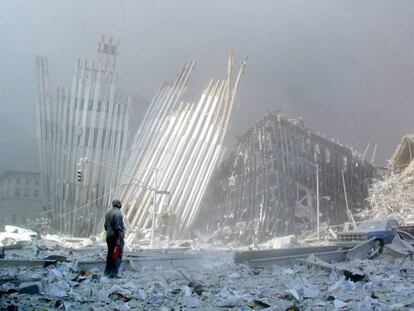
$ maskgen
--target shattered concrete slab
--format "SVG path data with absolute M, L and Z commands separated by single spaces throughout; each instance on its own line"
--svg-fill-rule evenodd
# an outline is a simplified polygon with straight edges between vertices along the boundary
M 355 259 L 366 259 L 370 258 L 375 255 L 376 251 L 377 251 L 376 246 L 376 239 L 375 237 L 363 242 L 348 250 L 347 253 L 346 257 L 350 260 Z
M 394 237 L 394 238 L 392 243 L 385 246 L 384 254 L 386 254 L 395 257 L 401 257 L 403 258 L 410 257 L 412 258 L 414 254 L 414 248 L 409 242 L 402 240 L 398 234 Z

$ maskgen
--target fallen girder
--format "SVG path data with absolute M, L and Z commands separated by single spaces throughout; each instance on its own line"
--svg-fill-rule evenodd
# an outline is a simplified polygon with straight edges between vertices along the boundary
M 276 265 L 293 265 L 299 262 L 302 262 L 310 256 L 315 257 L 328 263 L 345 261 L 351 259 L 361 259 L 372 258 L 376 253 L 374 242 L 375 238 L 365 241 L 353 247 L 350 247 L 338 245 L 314 246 L 304 246 L 292 248 L 288 248 L 264 250 L 236 252 L 234 256 L 234 263 L 246 263 L 251 267 L 262 267 Z

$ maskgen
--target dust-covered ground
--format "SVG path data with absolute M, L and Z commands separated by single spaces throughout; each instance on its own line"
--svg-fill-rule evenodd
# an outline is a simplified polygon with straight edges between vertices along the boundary
M 414 265 L 410 259 L 396 258 L 382 255 L 372 260 L 355 260 L 338 264 L 337 267 L 353 270 L 366 275 L 363 280 L 353 281 L 336 272 L 328 272 L 298 264 L 289 267 L 275 266 L 264 268 L 250 268 L 246 265 L 234 264 L 233 260 L 234 250 L 218 249 L 207 247 L 177 251 L 181 256 L 189 256 L 189 260 L 173 262 L 166 261 L 161 264 L 157 261 L 141 263 L 134 261 L 120 274 L 120 278 L 110 279 L 104 276 L 100 268 L 93 268 L 86 272 L 80 272 L 78 262 L 88 260 L 99 260 L 105 258 L 105 246 L 100 244 L 83 243 L 79 249 L 72 247 L 80 242 L 72 244 L 40 240 L 29 243 L 21 249 L 6 250 L 6 259 L 26 259 L 45 258 L 51 255 L 62 255 L 67 257 L 68 262 L 59 262 L 53 265 L 35 268 L 2 266 L 0 271 L 1 293 L 1 310 L 193 310 L 285 310 L 293 306 L 301 310 L 414 310 Z M 167 251 L 158 251 L 159 256 L 170 256 Z M 145 250 L 142 254 L 149 254 L 155 251 Z M 25 286 L 29 288 L 29 293 L 25 294 Z

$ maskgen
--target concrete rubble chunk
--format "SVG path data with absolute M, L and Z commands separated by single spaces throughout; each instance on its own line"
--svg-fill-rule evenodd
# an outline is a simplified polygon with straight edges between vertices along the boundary
M 186 286 L 183 286 L 181 289 L 182 294 L 187 297 L 190 297 L 192 295 L 192 291 L 190 287 Z
M 200 303 L 198 299 L 194 297 L 190 297 L 187 301 L 186 306 L 190 308 L 198 308 L 200 305 Z
M 335 310 L 339 310 L 347 306 L 347 305 L 348 304 L 343 301 L 338 299 L 335 299 L 334 302 L 334 306 Z
M 41 282 L 24 282 L 19 285 L 18 290 L 19 294 L 20 294 L 39 295 L 41 292 L 43 287 L 42 286 Z
M 397 233 L 394 238 L 392 243 L 385 246 L 384 253 L 384 254 L 389 255 L 395 257 L 400 257 L 404 258 L 409 257 L 413 257 L 414 252 L 414 248 L 409 242 L 402 240 L 400 236 Z
M 303 290 L 303 297 L 306 298 L 315 298 L 320 296 L 320 292 L 318 290 L 307 287 L 304 287 Z
M 375 242 L 376 238 L 374 237 L 357 245 L 351 249 L 348 250 L 347 253 L 346 257 L 350 260 L 357 259 L 362 259 L 371 258 L 375 252 Z

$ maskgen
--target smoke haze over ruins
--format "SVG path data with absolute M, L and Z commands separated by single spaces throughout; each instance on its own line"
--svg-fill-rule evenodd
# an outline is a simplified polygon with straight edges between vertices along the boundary
M 229 146 L 234 145 L 234 136 L 242 134 L 268 111 L 280 109 L 290 115 L 303 117 L 305 124 L 346 144 L 353 145 L 362 153 L 367 143 L 378 143 L 377 162 L 383 164 L 391 155 L 402 135 L 413 131 L 412 118 L 414 114 L 414 1 L 263 1 L 259 2 L 238 0 L 224 1 L 87 1 L 13 1 L 3 0 L 0 5 L 0 104 L 2 112 L 0 116 L 0 169 L 38 170 L 38 163 L 35 128 L 36 120 L 37 82 L 35 66 L 35 55 L 48 56 L 52 87 L 69 85 L 77 56 L 94 56 L 99 38 L 104 33 L 120 38 L 119 83 L 125 94 L 136 94 L 141 113 L 163 80 L 173 80 L 180 65 L 185 61 L 194 59 L 198 63 L 191 84 L 197 93 L 205 86 L 210 76 L 225 76 L 224 68 L 228 51 L 233 50 L 237 56 L 249 56 L 247 69 L 242 81 L 229 134 Z

